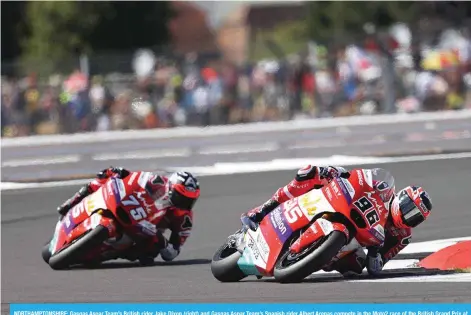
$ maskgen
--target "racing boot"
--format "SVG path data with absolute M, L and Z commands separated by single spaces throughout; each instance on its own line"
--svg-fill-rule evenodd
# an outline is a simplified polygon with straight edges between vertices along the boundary
M 326 266 L 323 267 L 323 270 L 329 272 L 334 270 L 342 274 L 343 277 L 348 278 L 352 278 L 357 277 L 361 275 L 363 270 L 366 265 L 366 255 L 362 248 L 358 248 L 356 251 L 349 254 L 336 261 L 334 261 Z
M 255 231 L 258 224 L 262 221 L 265 216 L 281 204 L 279 202 L 273 199 L 270 199 L 261 206 L 253 209 L 249 211 L 246 213 L 242 214 L 241 219 L 243 225 L 249 227 L 250 229 Z
M 89 187 L 88 184 L 84 186 L 75 194 L 75 195 L 66 201 L 60 206 L 57 208 L 57 212 L 59 213 L 61 218 L 67 214 L 69 210 L 80 202 L 83 198 L 87 197 L 90 193 Z

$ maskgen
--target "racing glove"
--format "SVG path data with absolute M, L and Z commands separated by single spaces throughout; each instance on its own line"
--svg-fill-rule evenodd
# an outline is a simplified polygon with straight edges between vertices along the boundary
M 79 202 L 92 193 L 90 186 L 87 184 L 80 188 L 80 189 L 77 193 L 57 208 L 57 212 L 58 212 L 61 218 L 67 214 L 70 209 L 79 203 Z M 117 173 L 120 178 L 126 178 L 130 173 L 129 171 L 121 167 L 114 167 L 110 167 L 102 170 L 95 175 L 99 179 L 105 179 Z
M 119 178 L 123 178 L 127 177 L 130 173 L 130 172 L 122 167 L 115 167 L 111 166 L 108 168 L 104 169 L 98 173 L 96 174 L 97 178 L 102 179 L 104 179 L 109 177 L 114 174 L 118 174 Z
M 351 175 L 350 174 L 345 168 L 337 166 L 338 167 L 329 166 L 325 167 L 318 167 L 319 171 L 319 176 L 321 179 L 325 179 L 330 180 L 336 178 L 342 177 L 343 178 L 347 178 Z
M 91 192 L 88 184 L 85 184 L 87 185 L 81 187 L 79 191 L 73 196 L 57 208 L 57 212 L 59 213 L 60 217 L 60 219 L 67 214 L 70 209 L 76 205 L 82 200 L 89 195 L 90 195 Z
M 242 214 L 241 219 L 241 221 L 243 225 L 248 227 L 252 230 L 256 230 L 257 223 L 261 222 L 264 217 L 269 213 L 279 206 L 279 202 L 273 199 L 271 199 L 267 201 L 261 206 L 253 209 L 247 213 Z

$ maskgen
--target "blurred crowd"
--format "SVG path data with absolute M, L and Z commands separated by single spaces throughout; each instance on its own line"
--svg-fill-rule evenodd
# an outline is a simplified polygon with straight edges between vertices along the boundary
M 422 47 L 418 50 L 405 45 L 399 40 L 394 42 L 394 49 L 386 55 L 375 43 L 331 48 L 312 45 L 308 53 L 287 56 L 284 60 L 264 60 L 256 63 L 237 66 L 223 60 L 201 62 L 193 53 L 180 63 L 169 60 L 157 62 L 146 75 L 95 75 L 89 76 L 77 69 L 68 76 L 52 76 L 45 82 L 33 74 L 20 79 L 2 77 L 2 105 L 1 115 L 2 137 L 94 131 L 161 128 L 167 128 L 185 125 L 212 125 L 350 115 L 368 115 L 385 112 L 406 111 L 428 111 L 471 107 L 471 37 L 455 32 L 445 35 L 432 47 Z

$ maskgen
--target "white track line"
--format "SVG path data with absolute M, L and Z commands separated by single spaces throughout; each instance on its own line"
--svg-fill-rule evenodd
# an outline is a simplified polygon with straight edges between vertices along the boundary
M 286 148 L 289 150 L 300 150 L 318 148 L 324 148 L 341 147 L 347 145 L 345 141 L 342 139 L 336 139 L 329 142 L 330 141 L 310 141 L 297 144 L 291 145 Z
M 199 154 L 204 155 L 220 155 L 241 154 L 246 153 L 265 152 L 269 152 L 278 151 L 279 147 L 278 143 L 270 142 L 272 143 L 261 143 L 246 145 L 225 145 L 217 146 L 203 147 L 199 152 Z
M 470 158 L 471 152 L 469 153 L 445 154 L 402 157 L 360 157 L 335 155 L 331 157 L 319 158 L 314 157 L 310 158 L 296 159 L 276 159 L 271 161 L 257 162 L 229 163 L 217 163 L 212 166 L 190 167 L 166 167 L 168 171 L 186 170 L 200 177 L 207 176 L 227 175 L 241 173 L 267 172 L 271 171 L 294 170 L 308 164 L 325 165 L 333 165 L 346 166 L 371 164 L 375 165 L 421 161 L 446 160 Z M 81 185 L 89 180 L 82 180 L 78 181 L 74 180 L 72 181 L 65 181 L 42 183 L 29 183 L 25 184 L 6 182 L 1 182 L 1 190 L 40 188 L 47 188 L 63 186 L 72 186 Z
M 333 165 L 346 166 L 371 164 L 375 165 L 384 164 L 424 161 L 471 158 L 471 152 L 467 153 L 447 154 L 402 157 L 360 157 L 335 155 L 331 157 L 317 158 L 317 157 L 297 159 L 275 159 L 270 161 L 230 163 L 217 163 L 211 166 L 183 167 L 168 167 L 167 169 L 172 171 L 184 169 L 197 175 L 202 176 L 210 176 L 260 172 L 266 172 L 298 169 L 303 166 L 308 164 L 323 165 Z
M 358 146 L 371 146 L 386 143 L 385 135 L 377 135 L 370 139 L 363 140 L 357 141 L 347 141 L 343 139 L 333 139 L 321 141 L 321 140 L 301 142 L 295 144 L 287 147 L 288 150 L 297 150 L 319 148 L 328 148 L 343 147 L 347 145 L 352 144 Z
M 65 155 L 63 156 L 55 156 L 49 157 L 35 158 L 15 160 L 9 160 L 2 163 L 2 167 L 15 167 L 28 166 L 41 165 L 56 164 L 75 163 L 81 160 L 80 155 Z
M 1 182 L 1 191 L 21 189 L 26 189 L 47 188 L 62 187 L 79 186 L 88 183 L 93 179 L 79 179 L 81 180 L 58 181 L 53 182 L 37 183 L 25 183 L 5 182 Z
M 187 157 L 191 155 L 191 151 L 188 149 L 166 149 L 162 150 L 149 150 L 137 151 L 122 153 L 98 154 L 92 157 L 93 160 L 100 161 L 112 160 L 143 159 L 163 158 L 168 157 Z

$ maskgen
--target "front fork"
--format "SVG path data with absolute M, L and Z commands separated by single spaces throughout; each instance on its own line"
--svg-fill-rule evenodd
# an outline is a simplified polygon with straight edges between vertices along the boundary
M 336 222 L 328 221 L 329 217 L 327 213 L 312 223 L 307 230 L 303 232 L 299 238 L 290 246 L 290 251 L 294 253 L 298 254 L 304 249 L 315 242 L 324 237 L 328 236 L 331 232 L 335 231 L 339 231 L 345 234 L 348 241 L 350 233 L 348 229 L 344 224 Z

